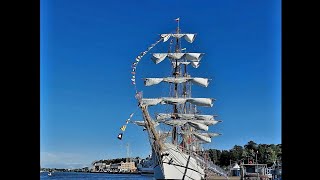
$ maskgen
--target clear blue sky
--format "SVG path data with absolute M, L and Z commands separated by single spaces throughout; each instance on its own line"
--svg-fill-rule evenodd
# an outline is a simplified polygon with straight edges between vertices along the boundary
M 175 18 L 180 17 L 180 25 L 183 32 L 197 34 L 196 40 L 187 50 L 206 53 L 199 68 L 191 70 L 194 76 L 213 78 L 208 88 L 193 86 L 194 97 L 211 97 L 217 100 L 212 108 L 202 108 L 203 112 L 209 114 L 217 114 L 222 123 L 216 126 L 210 127 L 210 132 L 219 132 L 223 135 L 214 139 L 204 148 L 229 149 L 236 145 L 243 145 L 252 140 L 257 143 L 276 144 L 281 143 L 281 0 L 215 0 L 197 1 L 185 0 L 181 1 L 165 0 L 141 1 L 67 0 L 41 0 L 40 19 L 40 88 L 40 158 L 42 167 L 73 168 L 88 166 L 93 160 L 126 157 L 126 143 L 130 144 L 131 156 L 145 157 L 151 152 L 145 132 L 139 127 L 129 124 L 121 142 L 116 137 L 125 121 L 137 106 L 131 81 L 131 65 L 139 53 L 158 40 L 159 34 L 173 32 L 176 27 Z M 165 95 L 165 84 L 152 87 L 144 87 L 141 78 L 167 76 L 169 64 L 165 62 L 158 65 L 152 64 L 149 53 L 139 63 L 136 76 L 138 88 L 144 91 L 144 97 L 155 97 Z M 166 52 L 166 44 L 161 43 L 149 52 Z M 142 118 L 140 111 L 133 119 L 138 120 Z

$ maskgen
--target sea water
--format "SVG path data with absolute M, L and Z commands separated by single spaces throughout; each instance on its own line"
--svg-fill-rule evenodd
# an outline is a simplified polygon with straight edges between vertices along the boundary
M 105 179 L 112 180 L 114 179 L 119 180 L 127 180 L 131 179 L 140 180 L 153 180 L 153 177 L 151 176 L 145 176 L 137 174 L 118 174 L 98 173 L 92 173 L 72 172 L 55 172 L 50 176 L 49 177 L 48 172 L 41 172 L 40 175 L 40 180 L 70 180 L 68 179 L 77 180 L 107 180 Z

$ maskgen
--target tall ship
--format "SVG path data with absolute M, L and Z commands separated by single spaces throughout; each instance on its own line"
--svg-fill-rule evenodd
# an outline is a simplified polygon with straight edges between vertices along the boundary
M 168 42 L 167 52 L 151 53 L 151 58 L 154 63 L 158 64 L 166 60 L 170 62 L 171 73 L 164 77 L 157 77 L 143 78 L 144 86 L 151 86 L 157 85 L 163 82 L 168 84 L 167 97 L 159 97 L 155 98 L 143 97 L 142 91 L 138 92 L 136 86 L 136 98 L 138 101 L 138 106 L 142 113 L 143 121 L 127 121 L 143 127 L 147 133 L 152 152 L 154 179 L 205 179 L 211 174 L 223 176 L 227 178 L 227 173 L 221 168 L 212 162 L 203 147 L 204 143 L 211 143 L 211 139 L 222 134 L 215 132 L 209 132 L 209 127 L 221 122 L 221 120 L 216 120 L 217 115 L 200 113 L 199 109 L 204 108 L 212 107 L 215 99 L 201 96 L 197 97 L 192 97 L 192 85 L 199 86 L 208 87 L 210 78 L 192 76 L 189 71 L 189 68 L 199 68 L 201 60 L 205 53 L 193 52 L 189 52 L 181 45 L 184 43 L 193 43 L 197 34 L 191 33 L 182 33 L 179 25 L 180 17 L 177 20 L 177 27 L 175 31 L 167 34 L 160 34 L 160 39 L 137 57 L 135 63 L 133 63 L 133 75 L 132 82 L 135 86 L 135 74 L 138 63 L 147 52 L 160 42 Z M 158 106 L 168 106 L 165 110 L 157 110 Z M 122 132 L 117 138 L 122 139 Z M 151 108 L 155 113 L 151 116 Z

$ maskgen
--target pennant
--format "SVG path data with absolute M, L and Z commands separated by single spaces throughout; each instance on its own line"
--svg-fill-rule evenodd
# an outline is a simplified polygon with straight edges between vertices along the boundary
M 120 129 L 123 131 L 125 131 L 126 127 L 126 125 L 123 125 Z
M 135 81 L 135 79 L 131 79 L 131 81 Z
M 134 114 L 135 113 L 131 113 L 130 116 L 131 119 L 132 117 Z
M 160 42 L 165 38 L 165 37 L 170 36 L 168 35 L 164 37 L 162 37 L 154 43 L 149 46 L 146 51 L 140 53 L 135 59 L 136 62 L 133 63 L 131 67 L 133 68 L 131 73 L 134 75 L 136 74 L 135 70 L 138 63 L 144 55 L 145 55 L 156 45 Z M 135 85 L 135 76 L 132 77 L 134 78 L 130 80 L 132 80 L 132 84 Z
M 120 134 L 116 137 L 120 140 L 121 140 L 123 135 L 123 133 L 118 133 Z
M 176 18 L 175 21 L 179 22 L 180 18 Z
M 137 99 L 141 99 L 142 97 L 142 92 L 141 91 L 137 93 L 136 92 L 135 98 Z
M 135 75 L 134 75 L 131 77 L 135 79 Z

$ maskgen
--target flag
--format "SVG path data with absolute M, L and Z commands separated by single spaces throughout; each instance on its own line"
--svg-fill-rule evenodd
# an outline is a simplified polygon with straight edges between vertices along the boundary
M 181 18 L 177 18 L 174 20 L 178 22 L 180 19 Z
M 137 99 L 141 99 L 142 97 L 142 92 L 141 91 L 137 93 L 136 92 L 135 98 Z
M 130 116 L 131 119 L 132 117 L 134 114 L 135 113 L 131 113 Z
M 123 131 L 125 131 L 126 127 L 126 125 L 123 125 L 120 129 Z
M 184 49 L 180 49 L 182 50 L 186 50 L 186 48 L 182 48 Z
M 122 138 L 123 133 L 119 133 L 119 135 L 117 137 L 120 141 Z

